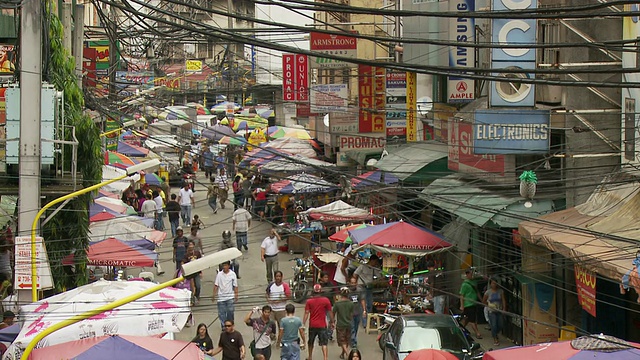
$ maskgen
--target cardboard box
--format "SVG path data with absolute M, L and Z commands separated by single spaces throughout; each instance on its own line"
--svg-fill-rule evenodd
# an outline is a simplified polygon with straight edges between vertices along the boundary
M 545 324 L 541 324 L 537 322 L 529 320 L 524 320 L 523 339 L 523 345 L 530 345 L 543 343 L 550 342 L 554 342 L 558 341 L 559 333 L 558 323 Z
M 537 297 L 535 293 L 536 283 L 522 284 L 522 314 L 526 319 L 548 323 L 553 323 L 557 322 L 556 313 L 556 292 L 555 288 L 549 287 L 548 290 L 552 292 L 552 296 L 543 300 L 551 303 L 540 304 L 541 299 Z M 539 286 L 545 286 L 543 284 Z M 542 309 L 548 309 L 546 311 Z

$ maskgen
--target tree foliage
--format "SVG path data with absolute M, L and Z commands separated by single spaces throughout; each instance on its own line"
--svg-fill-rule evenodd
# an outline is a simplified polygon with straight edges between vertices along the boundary
M 49 28 L 49 58 L 43 60 L 48 62 L 48 81 L 55 86 L 57 90 L 64 92 L 64 109 L 65 123 L 74 127 L 79 144 L 78 149 L 78 170 L 83 178 L 83 186 L 90 186 L 101 181 L 102 177 L 102 161 L 100 137 L 100 131 L 89 116 L 83 113 L 84 107 L 84 99 L 82 91 L 76 82 L 75 61 L 63 44 L 63 27 L 61 22 L 49 5 L 46 15 Z M 45 239 L 55 286 L 58 291 L 77 286 L 87 284 L 86 257 L 86 250 L 88 246 L 88 207 L 94 194 L 85 194 L 72 200 L 43 227 L 43 234 Z M 67 272 L 61 263 L 62 258 L 74 250 L 77 252 L 75 257 L 77 264 L 75 273 Z M 72 140 L 70 131 L 66 131 L 66 140 Z M 64 151 L 70 155 L 71 148 Z

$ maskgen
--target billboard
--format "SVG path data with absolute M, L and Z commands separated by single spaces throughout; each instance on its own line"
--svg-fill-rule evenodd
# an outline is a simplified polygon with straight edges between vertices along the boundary
M 413 142 L 417 141 L 417 83 L 417 73 L 407 72 L 407 91 L 406 95 L 407 101 L 407 142 Z
M 475 12 L 475 0 L 449 0 L 449 12 L 459 12 L 459 17 L 449 19 L 449 37 L 452 42 L 461 43 L 474 42 L 475 34 L 475 22 L 474 18 L 468 17 L 464 17 L 464 13 Z M 449 76 L 447 83 L 447 98 L 448 103 L 461 103 L 474 101 L 475 96 L 474 90 L 475 84 L 474 79 L 466 79 L 462 77 L 453 76 Z M 475 53 L 474 48 L 465 47 L 460 43 L 456 46 L 451 46 L 449 50 L 449 66 L 455 68 L 471 68 L 475 66 Z
M 490 105 L 504 107 L 533 107 L 535 103 L 535 90 L 533 84 L 525 84 L 518 82 L 518 78 L 525 79 L 532 79 L 535 74 L 522 73 L 518 74 L 498 73 L 493 75 L 505 78 L 505 81 L 490 81 Z M 503 44 L 536 44 L 537 24 L 536 19 L 492 19 L 492 43 Z M 536 54 L 534 48 L 492 48 L 491 52 L 493 69 L 536 69 Z M 537 0 L 528 0 L 516 2 L 512 0 L 493 0 L 493 11 L 532 10 L 537 9 Z
M 550 142 L 550 110 L 529 110 L 525 109 L 501 110 L 487 109 L 489 110 L 476 110 L 473 136 L 474 154 L 521 154 L 548 153 Z
M 385 130 L 388 138 L 405 139 L 406 137 L 407 100 L 406 94 L 407 88 L 407 73 L 403 71 L 392 70 L 388 70 L 386 74 L 386 107 L 387 105 Z
M 375 133 L 368 133 L 364 134 L 362 133 L 358 135 L 339 135 L 339 145 L 340 151 L 354 150 L 373 149 L 383 149 L 386 144 L 386 139 L 385 134 Z
M 348 84 L 319 84 L 317 85 L 312 85 L 310 89 L 309 99 L 310 103 L 310 110 L 312 113 L 335 112 L 346 112 L 348 109 Z
M 385 91 L 386 83 L 386 72 L 385 68 L 365 65 L 359 65 L 358 70 L 359 110 L 359 132 L 364 133 L 374 132 L 375 133 L 385 133 L 385 119 L 386 95 Z
M 185 71 L 189 73 L 195 73 L 202 72 L 203 68 L 203 61 L 201 60 L 189 59 L 185 61 Z
M 0 44 L 0 76 L 9 75 L 13 75 L 15 70 L 16 58 L 15 49 L 14 45 L 6 44 Z
M 309 100 L 308 75 L 309 73 L 307 56 L 298 54 L 283 54 L 282 58 L 283 64 L 283 101 L 287 102 L 298 101 L 304 102 Z
M 622 95 L 622 135 L 624 150 L 622 153 L 622 163 L 640 163 L 640 158 L 637 152 L 640 148 L 640 138 L 637 134 L 640 124 L 640 90 L 639 88 L 622 88 Z M 623 18 L 623 40 L 630 41 L 636 41 L 640 36 L 640 22 L 638 16 L 628 16 Z M 638 45 L 634 42 L 627 45 L 622 53 L 622 67 L 625 69 L 637 69 L 640 64 L 638 60 Z M 623 82 L 640 82 L 640 72 L 622 73 Z M 626 4 L 623 11 L 638 11 L 638 4 Z
M 323 34 L 325 33 L 310 32 L 310 50 L 314 52 L 327 54 L 356 59 L 357 55 L 357 38 L 345 35 Z M 322 68 L 324 69 L 331 68 L 357 67 L 357 64 L 343 61 L 319 57 L 311 57 L 310 62 L 311 68 Z

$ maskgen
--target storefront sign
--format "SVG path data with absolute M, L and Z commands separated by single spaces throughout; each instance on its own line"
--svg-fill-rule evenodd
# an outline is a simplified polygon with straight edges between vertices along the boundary
M 532 74 L 525 73 L 517 74 L 498 73 L 497 76 L 502 77 L 506 80 L 500 82 L 492 81 L 490 88 L 490 106 L 531 107 L 535 105 L 535 90 L 533 84 L 525 84 L 508 79 L 514 76 L 525 79 L 533 78 Z M 536 19 L 492 19 L 492 42 L 500 44 L 536 44 L 537 25 Z M 535 50 L 531 48 L 492 48 L 492 69 L 536 69 Z M 525 0 L 521 1 L 509 0 L 493 0 L 493 11 L 532 10 L 537 9 L 537 0 Z
M 386 99 L 385 88 L 386 82 L 385 69 L 380 67 L 374 67 L 366 65 L 359 65 L 358 72 L 359 104 L 360 111 L 359 114 L 359 132 L 384 132 L 385 110 L 385 105 Z
M 16 58 L 14 45 L 6 44 L 0 44 L 0 76 L 7 75 L 12 75 L 15 70 Z
M 505 176 L 505 155 L 475 155 L 473 147 L 473 124 L 461 122 L 460 121 L 450 120 L 448 123 L 448 150 L 448 168 L 453 171 L 471 173 L 491 173 L 500 176 Z
M 348 84 L 320 84 L 318 85 L 312 85 L 310 89 L 309 101 L 310 101 L 311 112 L 317 113 L 334 112 L 346 112 L 348 109 Z
M 311 32 L 310 37 L 310 51 L 349 58 L 357 58 L 357 38 L 344 35 L 325 34 L 323 33 Z M 333 59 L 318 57 L 311 57 L 311 68 L 333 68 L 356 67 L 358 64 Z
M 203 64 L 202 60 L 186 60 L 185 63 L 185 71 L 191 73 L 197 72 L 201 72 L 203 69 Z
M 550 112 L 545 110 L 520 110 L 516 109 L 510 110 L 498 110 L 489 109 L 485 110 L 476 110 L 473 136 L 475 154 L 520 154 L 545 153 L 549 152 L 550 131 L 549 127 L 550 117 Z
M 309 103 L 296 103 L 296 117 L 301 118 L 307 118 L 311 116 L 316 116 L 317 114 L 311 112 L 311 108 Z
M 596 317 L 596 275 L 593 273 L 588 271 L 576 264 L 574 268 L 578 299 L 583 309 L 594 317 Z
M 282 58 L 283 64 L 283 101 L 287 102 L 296 101 L 309 101 L 308 88 L 308 63 L 306 55 L 292 54 L 283 54 Z
M 386 120 L 386 130 L 387 138 L 394 138 L 398 139 L 398 138 L 402 139 L 406 138 L 406 119 L 398 120 Z
M 31 237 L 15 237 L 15 287 L 19 289 L 32 289 L 31 248 Z M 53 282 L 49 263 L 44 241 L 42 237 L 36 237 L 35 241 L 36 245 L 37 273 L 37 289 L 49 289 L 53 287 Z
M 330 131 L 332 134 L 341 133 L 358 133 L 358 123 L 357 116 L 355 112 L 342 113 L 338 112 L 333 112 L 329 114 Z
M 452 42 L 461 43 L 473 42 L 475 35 L 475 19 L 462 16 L 466 13 L 475 11 L 475 0 L 451 0 L 449 3 L 449 11 L 459 13 L 461 17 L 449 18 L 449 32 Z M 474 100 L 475 96 L 474 90 L 475 84 L 474 80 L 455 76 L 449 76 L 447 83 L 447 95 L 448 103 L 455 103 L 470 102 Z M 475 66 L 475 54 L 474 49 L 459 45 L 457 46 L 451 46 L 449 52 L 449 66 L 457 69 L 464 68 L 471 68 Z
M 386 121 L 385 125 L 387 138 L 406 139 L 407 98 L 406 94 L 407 90 L 407 73 L 403 71 L 392 70 L 388 70 L 386 76 Z
M 340 151 L 352 150 L 375 149 L 383 149 L 386 144 L 385 134 L 373 133 L 367 133 L 369 134 L 351 135 L 339 135 L 339 145 Z
M 417 141 L 417 73 L 407 72 L 407 93 L 406 97 L 407 99 L 407 142 L 413 142 Z

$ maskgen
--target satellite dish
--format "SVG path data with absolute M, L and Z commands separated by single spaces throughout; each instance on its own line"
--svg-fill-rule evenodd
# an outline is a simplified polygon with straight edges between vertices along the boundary
M 417 110 L 420 115 L 421 116 L 426 118 L 428 114 L 433 108 L 433 101 L 431 97 L 426 96 L 418 99 L 416 104 L 417 108 Z
M 330 126 L 329 115 L 330 114 L 326 114 L 323 119 L 324 126 L 328 128 Z

